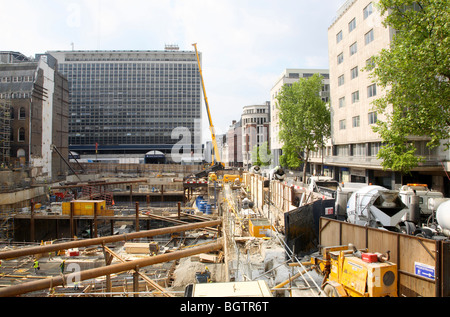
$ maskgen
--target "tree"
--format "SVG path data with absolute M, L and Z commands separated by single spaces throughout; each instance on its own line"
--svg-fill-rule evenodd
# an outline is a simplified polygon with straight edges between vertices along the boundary
M 256 145 L 253 147 L 251 159 L 252 159 L 252 164 L 255 165 L 262 166 L 266 166 L 270 165 L 271 161 L 271 153 L 267 142 L 263 142 L 262 144 L 258 146 Z
M 321 98 L 320 94 L 323 84 L 322 82 L 323 78 L 319 74 L 315 74 L 309 78 L 302 78 L 290 86 L 285 84 L 277 98 L 278 102 L 280 129 L 279 135 L 280 139 L 283 143 L 281 161 L 282 165 L 291 168 L 298 168 L 303 162 L 303 181 L 306 182 L 306 166 L 310 157 L 310 153 L 322 148 L 325 141 L 331 134 L 331 119 L 329 107 Z
M 385 90 L 385 95 L 373 103 L 376 112 L 384 115 L 385 119 L 379 120 L 373 129 L 378 132 L 384 143 L 378 154 L 378 158 L 382 159 L 384 168 L 407 173 L 425 158 L 416 155 L 416 148 L 411 140 L 411 136 L 427 137 L 427 146 L 431 149 L 443 144 L 447 150 L 450 145 L 449 141 L 450 113 L 450 42 L 449 37 L 450 25 L 449 0 L 425 0 L 421 1 L 403 0 L 379 0 L 379 7 L 381 15 L 387 15 L 383 24 L 396 30 L 389 48 L 383 50 L 376 56 L 372 58 L 373 63 L 367 69 L 372 71 L 371 75 L 377 85 Z

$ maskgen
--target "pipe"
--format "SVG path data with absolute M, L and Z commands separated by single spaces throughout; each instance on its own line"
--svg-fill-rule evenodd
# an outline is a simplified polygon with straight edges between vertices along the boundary
M 15 296 L 30 292 L 42 290 L 61 285 L 64 285 L 66 280 L 69 276 L 80 281 L 91 279 L 101 276 L 132 270 L 135 270 L 137 266 L 141 268 L 159 263 L 171 261 L 201 253 L 206 253 L 222 249 L 223 245 L 222 238 L 216 242 L 202 246 L 184 250 L 182 251 L 176 251 L 171 253 L 153 256 L 128 262 L 115 264 L 103 267 L 86 270 L 76 273 L 72 273 L 61 276 L 57 276 L 42 280 L 34 281 L 16 285 L 0 289 L 0 297 L 8 297 Z
M 390 260 L 390 251 L 388 250 L 385 254 L 377 253 L 375 253 L 377 256 L 378 261 L 381 262 L 386 262 Z
M 312 269 L 312 267 L 305 269 L 305 271 L 301 272 L 299 272 L 293 276 L 281 283 L 273 287 L 273 290 L 281 288 L 287 284 L 291 282 L 301 276 L 308 271 L 311 271 Z
M 98 245 L 126 240 L 130 240 L 139 238 L 156 236 L 159 235 L 192 230 L 206 227 L 217 226 L 221 224 L 222 220 L 214 220 L 212 221 L 208 221 L 182 225 L 156 229 L 131 233 L 114 236 L 109 236 L 83 240 L 74 241 L 56 244 L 12 250 L 0 252 L 0 259 L 9 259 L 18 257 L 62 250 L 93 245 Z

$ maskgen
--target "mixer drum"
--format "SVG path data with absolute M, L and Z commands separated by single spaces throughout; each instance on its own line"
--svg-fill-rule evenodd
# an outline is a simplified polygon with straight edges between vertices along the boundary
M 444 229 L 450 230 L 450 200 L 449 200 L 445 202 L 441 204 L 440 204 L 436 212 L 436 219 L 439 225 Z

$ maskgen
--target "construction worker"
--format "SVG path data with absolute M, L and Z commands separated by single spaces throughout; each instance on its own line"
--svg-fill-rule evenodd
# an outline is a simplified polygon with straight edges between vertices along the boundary
M 63 260 L 60 265 L 61 273 L 63 274 L 64 273 L 65 265 L 65 260 Z
M 52 252 L 49 252 L 49 256 L 48 259 L 50 262 L 53 258 L 52 255 Z
M 39 269 L 40 269 L 39 267 L 39 263 L 37 259 L 34 259 L 34 262 L 33 267 L 35 271 L 35 274 L 37 274 Z

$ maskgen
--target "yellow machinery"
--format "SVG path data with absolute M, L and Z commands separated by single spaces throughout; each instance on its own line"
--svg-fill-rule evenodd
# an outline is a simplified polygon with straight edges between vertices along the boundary
M 240 181 L 238 182 L 242 182 L 242 177 L 241 179 L 240 175 L 228 174 L 224 174 L 223 177 L 223 181 L 224 183 L 233 182 L 237 179 L 238 180 Z
M 219 164 L 224 165 L 221 161 L 220 155 L 216 139 L 214 126 L 213 125 L 211 116 L 205 87 L 203 78 L 201 65 L 197 49 L 196 43 L 195 43 L 191 45 L 193 45 L 195 49 L 198 64 L 202 85 L 203 92 L 208 118 L 211 135 L 213 147 L 214 147 L 214 156 L 213 160 L 212 165 L 214 165 L 214 160 Z
M 214 182 L 218 180 L 216 173 L 212 172 L 211 171 L 208 175 L 208 178 L 210 182 Z
M 332 297 L 397 297 L 397 265 L 389 261 L 389 251 L 386 256 L 379 253 L 372 253 L 359 251 L 351 245 L 347 246 L 327 247 L 322 250 L 322 255 L 311 258 L 311 263 L 320 274 L 324 275 L 324 279 L 322 287 L 326 295 Z

